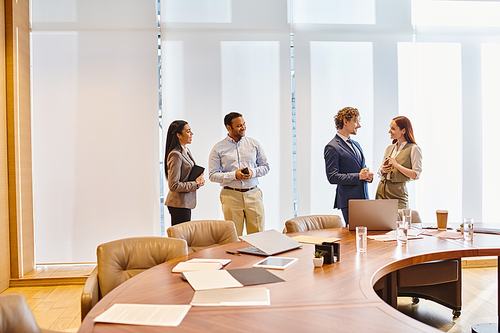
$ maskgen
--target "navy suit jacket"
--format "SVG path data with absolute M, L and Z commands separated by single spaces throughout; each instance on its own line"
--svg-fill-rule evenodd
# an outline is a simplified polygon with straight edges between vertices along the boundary
M 368 199 L 368 192 L 367 181 L 359 179 L 359 172 L 366 167 L 364 155 L 360 146 L 355 140 L 350 140 L 358 149 L 361 154 L 361 162 L 359 161 L 354 152 L 342 138 L 337 135 L 325 146 L 324 155 L 327 179 L 332 184 L 337 184 L 336 194 L 334 202 L 334 208 L 344 209 L 348 207 L 348 201 L 351 199 Z

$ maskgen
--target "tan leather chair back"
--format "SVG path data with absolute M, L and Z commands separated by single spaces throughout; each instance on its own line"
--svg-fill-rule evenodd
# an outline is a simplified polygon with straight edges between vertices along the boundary
M 282 233 L 288 233 L 301 232 L 309 230 L 325 229 L 330 228 L 335 228 L 344 227 L 341 217 L 337 215 L 311 215 L 309 216 L 302 216 L 293 218 L 285 222 L 285 227 Z
M 99 245 L 97 249 L 98 273 L 99 286 L 102 297 L 119 285 L 134 276 L 150 268 L 167 261 L 182 256 L 187 255 L 187 245 L 185 241 L 181 239 L 168 238 L 162 237 L 137 237 L 118 240 Z
M 420 216 L 417 210 L 412 210 L 411 215 L 411 222 L 414 223 L 422 223 Z M 402 216 L 403 217 L 402 209 L 398 209 L 398 221 L 402 221 L 403 220 Z
M 22 333 L 29 332 L 38 333 L 42 332 L 35 320 L 34 316 L 26 301 L 24 296 L 19 294 L 4 294 L 0 296 L 0 333 Z
M 229 243 L 235 242 L 239 240 L 237 234 L 233 221 L 205 220 L 201 220 L 199 221 L 194 221 L 181 223 L 170 227 L 167 230 L 168 236 L 186 240 L 189 253 L 200 251 L 207 248 Z

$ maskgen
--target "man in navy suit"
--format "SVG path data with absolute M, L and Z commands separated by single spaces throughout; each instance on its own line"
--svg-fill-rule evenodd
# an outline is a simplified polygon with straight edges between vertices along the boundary
M 357 129 L 361 127 L 359 120 L 359 113 L 356 108 L 346 107 L 339 111 L 335 117 L 335 123 L 337 130 L 337 134 L 326 146 L 324 150 L 324 155 L 327 178 L 331 184 L 337 184 L 334 208 L 340 208 L 347 226 L 348 224 L 348 201 L 351 199 L 368 199 L 368 191 L 367 182 L 373 181 L 373 173 L 366 167 L 363 152 L 358 142 L 350 139 L 350 135 L 357 135 Z

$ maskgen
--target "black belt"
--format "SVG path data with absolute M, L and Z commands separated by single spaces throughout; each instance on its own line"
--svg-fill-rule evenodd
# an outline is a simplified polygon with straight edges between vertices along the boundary
M 222 187 L 225 189 L 237 191 L 242 192 L 247 192 L 256 188 L 258 187 L 256 186 L 249 188 L 243 189 L 245 188 L 234 188 L 227 186 Z

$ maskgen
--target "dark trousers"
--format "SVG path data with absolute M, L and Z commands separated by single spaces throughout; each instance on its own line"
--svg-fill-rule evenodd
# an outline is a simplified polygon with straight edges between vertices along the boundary
M 191 209 L 185 208 L 180 208 L 167 206 L 168 209 L 171 216 L 171 224 L 172 226 L 183 222 L 191 221 Z
M 349 223 L 348 221 L 349 215 L 349 210 L 347 206 L 346 208 L 343 208 L 341 209 L 346 225 L 347 228 Z

